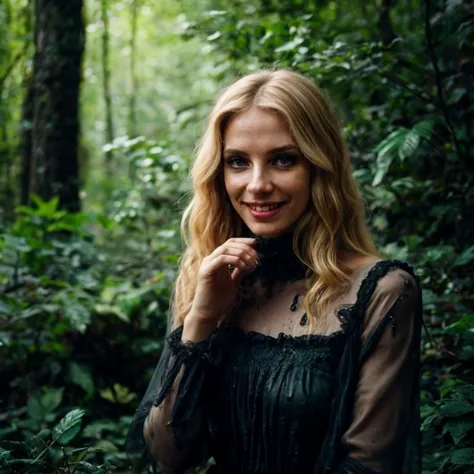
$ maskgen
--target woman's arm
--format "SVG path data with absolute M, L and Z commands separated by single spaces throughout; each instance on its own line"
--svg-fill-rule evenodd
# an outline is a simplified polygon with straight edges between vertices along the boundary
M 176 445 L 175 433 L 171 422 L 173 418 L 177 394 L 181 393 L 181 398 L 186 395 L 186 391 L 198 389 L 189 382 L 190 372 L 186 373 L 186 365 L 194 365 L 189 358 L 199 357 L 199 346 L 205 351 L 208 339 L 216 327 L 216 324 L 202 321 L 190 314 L 185 320 L 182 331 L 181 340 L 178 350 L 187 350 L 191 352 L 185 360 L 169 391 L 159 405 L 151 407 L 150 411 L 144 422 L 143 431 L 144 437 L 151 454 L 160 466 L 166 469 L 173 470 L 184 464 L 189 464 L 186 460 L 190 457 L 196 458 L 191 454 L 196 448 L 195 444 L 190 444 L 201 433 L 203 426 L 203 418 L 200 410 L 195 410 L 191 416 L 186 416 L 181 427 L 179 427 L 180 447 Z M 205 377 L 206 373 L 201 373 L 197 367 L 192 367 L 191 373 L 195 373 L 199 377 Z M 184 383 L 189 386 L 180 391 L 183 376 L 187 377 Z M 199 364 L 198 360 L 193 363 L 200 365 L 202 370 L 208 370 L 205 364 Z M 198 351 L 194 356 L 194 350 Z M 158 394 L 158 398 L 163 395 Z
M 211 455 L 212 441 L 207 422 L 207 407 L 213 392 L 213 374 L 215 363 L 214 357 L 217 352 L 213 344 L 212 335 L 212 325 L 200 325 L 190 316 L 184 325 L 174 330 L 166 337 L 163 351 L 146 393 L 134 417 L 127 441 L 127 453 L 136 472 L 141 472 L 145 467 L 151 472 L 163 472 L 180 473 L 191 467 L 198 466 L 205 463 Z M 168 326 L 173 327 L 171 310 Z
M 363 357 L 358 384 L 355 395 L 352 421 L 342 438 L 346 455 L 337 472 L 360 474 L 370 473 L 397 474 L 404 472 L 419 472 L 416 461 L 410 454 L 410 449 L 417 450 L 419 426 L 418 410 L 419 392 L 418 384 L 420 333 L 419 309 L 421 296 L 418 285 L 413 277 L 401 269 L 395 269 L 379 280 L 378 284 L 366 313 L 364 330 L 362 336 L 362 351 Z M 404 471 L 403 463 L 411 462 L 410 471 Z M 364 355 L 364 349 L 371 346 L 375 347 Z

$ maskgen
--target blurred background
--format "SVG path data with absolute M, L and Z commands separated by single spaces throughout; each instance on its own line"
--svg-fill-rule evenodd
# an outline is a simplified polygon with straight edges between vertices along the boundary
M 217 93 L 239 75 L 267 66 L 290 67 L 314 79 L 332 99 L 343 122 L 357 178 L 367 203 L 369 224 L 385 257 L 407 260 L 417 269 L 424 291 L 424 318 L 431 337 L 423 333 L 422 401 L 424 473 L 474 473 L 474 392 L 473 379 L 474 337 L 474 161 L 472 156 L 474 127 L 474 3 L 467 0 L 135 0 L 0 0 L 0 473 L 129 473 L 124 447 L 126 433 L 136 407 L 145 390 L 161 350 L 170 293 L 182 247 L 178 223 L 189 196 L 188 173 L 195 145 Z

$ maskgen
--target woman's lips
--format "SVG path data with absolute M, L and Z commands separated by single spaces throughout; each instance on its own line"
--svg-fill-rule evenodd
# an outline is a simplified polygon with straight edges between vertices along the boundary
M 256 219 L 261 220 L 266 220 L 271 219 L 278 215 L 282 208 L 287 202 L 281 202 L 283 203 L 278 203 L 278 207 L 273 209 L 265 210 L 261 208 L 266 207 L 273 207 L 273 205 L 269 206 L 257 206 L 246 204 L 250 214 Z M 259 208 L 258 210 L 255 208 Z

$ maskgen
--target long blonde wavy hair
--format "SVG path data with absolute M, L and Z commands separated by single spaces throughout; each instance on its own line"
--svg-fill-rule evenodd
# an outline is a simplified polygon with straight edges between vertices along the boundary
M 312 81 L 297 73 L 284 69 L 260 71 L 244 76 L 225 89 L 216 102 L 210 114 L 205 132 L 197 145 L 195 161 L 191 171 L 193 196 L 182 217 L 181 230 L 186 248 L 181 260 L 174 296 L 174 326 L 179 326 L 190 311 L 197 285 L 198 271 L 203 259 L 229 238 L 242 236 L 242 221 L 233 208 L 225 191 L 222 174 L 222 152 L 225 127 L 232 117 L 254 106 L 277 113 L 286 120 L 289 130 L 302 153 L 313 167 L 311 189 L 312 204 L 300 218 L 295 228 L 293 242 L 295 253 L 308 266 L 305 306 L 312 330 L 326 327 L 323 310 L 330 301 L 343 292 L 349 280 L 349 269 L 340 257 L 340 250 L 351 251 L 362 256 L 378 255 L 374 243 L 365 223 L 364 203 L 354 178 L 348 152 L 339 121 L 323 93 Z

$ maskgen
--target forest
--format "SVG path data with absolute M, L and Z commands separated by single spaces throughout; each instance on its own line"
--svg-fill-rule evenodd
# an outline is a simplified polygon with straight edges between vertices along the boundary
M 421 416 L 424 474 L 474 473 L 474 2 L 468 0 L 284 0 L 0 0 L 0 473 L 131 473 L 124 448 L 130 421 L 152 375 L 163 344 L 170 295 L 182 249 L 179 225 L 190 191 L 188 175 L 195 146 L 217 93 L 238 76 L 265 67 L 287 67 L 311 77 L 332 98 L 344 126 L 356 177 L 367 204 L 369 224 L 383 257 L 404 260 L 414 266 L 422 284 L 426 330 L 422 335 Z

